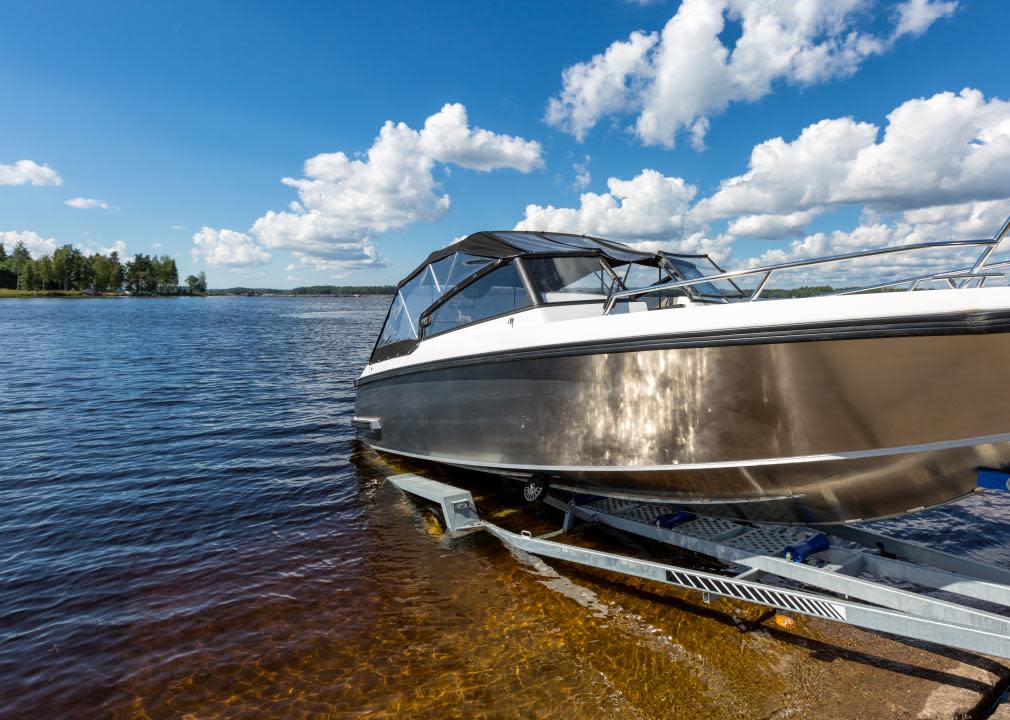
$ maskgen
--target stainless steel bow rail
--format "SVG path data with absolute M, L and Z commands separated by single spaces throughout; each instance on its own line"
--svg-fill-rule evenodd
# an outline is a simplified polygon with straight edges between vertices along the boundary
M 392 484 L 439 507 L 451 536 L 484 529 L 510 547 L 536 555 L 655 581 L 702 592 L 704 601 L 720 596 L 923 641 L 1010 659 L 1010 617 L 923 593 L 932 589 L 1010 609 L 1010 571 L 852 526 L 800 527 L 738 522 L 674 510 L 670 506 L 596 497 L 563 501 L 550 495 L 545 502 L 565 512 L 562 529 L 536 537 L 525 531 L 518 534 L 481 519 L 470 492 L 409 473 L 390 477 Z M 708 572 L 575 546 L 557 539 L 572 529 L 575 519 L 606 526 L 712 557 L 727 564 L 727 574 Z M 1010 480 L 1007 474 L 981 476 L 979 486 L 994 488 Z M 896 581 L 905 584 L 901 588 L 888 584 Z
M 723 272 L 718 274 L 674 281 L 612 293 L 605 304 L 603 314 L 608 315 L 617 302 L 665 290 L 686 288 L 717 281 L 728 281 L 747 276 L 759 276 L 758 284 L 744 302 L 757 301 L 774 273 L 812 266 L 926 249 L 951 249 L 975 247 L 982 247 L 983 251 L 970 267 L 961 268 L 917 275 L 843 291 L 836 294 L 853 294 L 909 285 L 908 290 L 916 290 L 922 282 L 946 280 L 950 287 L 956 289 L 968 287 L 972 281 L 978 280 L 978 287 L 983 287 L 990 277 L 1004 277 L 1007 271 L 1001 269 L 1010 268 L 1010 261 L 986 264 L 989 259 L 1010 231 L 1010 216 L 1000 228 L 993 238 L 976 240 L 927 242 L 886 247 L 745 269 Z

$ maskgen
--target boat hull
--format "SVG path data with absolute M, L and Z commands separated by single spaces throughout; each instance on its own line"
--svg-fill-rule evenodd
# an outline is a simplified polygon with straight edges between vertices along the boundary
M 946 502 L 974 491 L 976 467 L 1004 467 L 1010 460 L 1010 396 L 993 373 L 1010 351 L 1010 333 L 994 332 L 688 346 L 651 340 L 636 349 L 633 342 L 615 351 L 572 348 L 498 356 L 480 356 L 379 374 L 359 382 L 357 415 L 377 419 L 363 437 L 375 449 L 447 464 L 512 475 L 541 474 L 554 485 L 579 491 L 704 507 L 706 512 L 785 522 L 836 522 L 887 517 Z

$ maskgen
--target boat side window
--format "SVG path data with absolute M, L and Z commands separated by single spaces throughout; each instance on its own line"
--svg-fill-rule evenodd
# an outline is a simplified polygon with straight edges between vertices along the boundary
M 459 291 L 431 313 L 428 324 L 424 332 L 426 337 L 437 335 L 474 322 L 531 306 L 532 301 L 515 266 L 510 263 L 477 280 Z
M 586 300 L 604 300 L 611 291 L 614 281 L 597 256 L 570 256 L 566 257 L 547 257 L 525 258 L 524 263 L 533 286 L 546 303 Z

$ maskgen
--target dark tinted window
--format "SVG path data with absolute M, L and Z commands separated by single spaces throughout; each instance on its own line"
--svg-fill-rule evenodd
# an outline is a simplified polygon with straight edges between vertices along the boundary
M 532 303 L 528 293 L 515 267 L 511 263 L 492 272 L 466 287 L 431 313 L 429 326 L 425 330 L 425 336 L 433 336 L 487 318 L 530 306 Z
M 523 259 L 531 282 L 545 302 L 563 302 L 569 300 L 587 299 L 586 295 L 597 296 L 601 299 L 608 295 L 613 283 L 611 275 L 604 269 L 598 257 L 582 257 L 529 258 Z

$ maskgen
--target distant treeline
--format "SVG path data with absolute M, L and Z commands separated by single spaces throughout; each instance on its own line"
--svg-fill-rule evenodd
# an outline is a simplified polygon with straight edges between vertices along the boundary
M 393 295 L 396 291 L 396 286 L 392 285 L 374 286 L 345 286 L 321 285 L 319 286 L 297 287 L 288 292 L 297 295 L 323 295 L 327 294 L 340 295 Z
M 795 288 L 781 289 L 767 289 L 763 290 L 760 298 L 771 299 L 796 298 L 802 298 L 842 293 L 848 291 L 858 289 L 855 287 L 850 287 L 836 288 L 827 285 L 823 286 L 804 286 Z M 904 287 L 891 287 L 866 292 L 870 293 L 881 293 L 902 292 L 907 289 Z
M 764 289 L 759 297 L 769 299 L 799 298 L 812 297 L 822 295 L 831 294 L 840 291 L 830 286 L 801 286 L 803 287 L 780 289 Z
M 209 294 L 224 295 L 393 295 L 396 291 L 396 286 L 389 285 L 385 286 L 345 286 L 322 285 L 318 286 L 299 287 L 292 289 L 258 288 L 238 287 L 210 290 Z
M 18 241 L 9 256 L 4 245 L 0 242 L 0 289 L 24 291 L 60 291 L 67 292 L 153 294 L 175 295 L 180 293 L 179 279 L 176 261 L 167 255 L 162 256 L 138 254 L 131 260 L 121 261 L 117 252 L 86 254 L 68 244 L 57 249 L 50 255 L 32 258 L 23 242 Z M 196 276 L 188 276 L 183 292 L 199 293 L 206 291 L 206 280 L 203 272 Z

